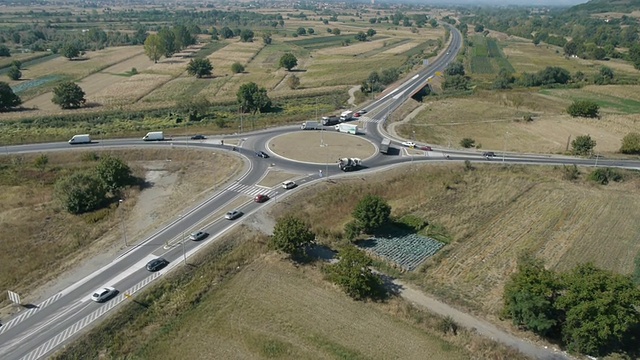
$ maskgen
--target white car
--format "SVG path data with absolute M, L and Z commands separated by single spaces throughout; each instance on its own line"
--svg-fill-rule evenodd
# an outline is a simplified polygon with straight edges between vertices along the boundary
M 92 294 L 91 299 L 96 302 L 103 302 L 109 299 L 115 295 L 116 295 L 118 291 L 115 288 L 111 287 L 105 287 L 97 290 Z
M 282 187 L 285 189 L 291 189 L 295 187 L 297 187 L 296 186 L 295 182 L 291 181 L 286 181 L 282 183 Z
M 225 218 L 229 220 L 233 220 L 243 215 L 243 214 L 241 211 L 237 210 L 233 210 L 226 213 Z
M 414 142 L 410 141 L 404 141 L 406 142 L 402 142 L 401 144 L 406 147 L 413 148 L 417 145 Z

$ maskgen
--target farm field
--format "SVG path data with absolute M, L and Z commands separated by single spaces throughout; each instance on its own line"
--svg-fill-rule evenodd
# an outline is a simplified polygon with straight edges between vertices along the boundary
M 613 154 L 619 150 L 622 138 L 629 132 L 637 131 L 636 123 L 640 118 L 640 104 L 635 98 L 634 91 L 628 91 L 638 86 L 589 86 L 582 89 L 544 90 L 537 92 L 521 91 L 499 92 L 478 92 L 469 98 L 444 99 L 428 102 L 425 109 L 407 123 L 400 124 L 395 128 L 404 138 L 411 138 L 413 130 L 418 141 L 450 147 L 458 148 L 461 139 L 467 137 L 473 138 L 484 149 L 539 153 L 564 153 L 567 148 L 567 141 L 581 135 L 590 134 L 597 142 L 596 152 Z M 565 113 L 565 109 L 575 99 L 591 99 L 600 103 L 602 116 L 600 120 L 581 118 L 573 118 Z M 525 114 L 532 114 L 534 119 L 531 123 L 522 120 Z
M 175 215 L 176 210 L 162 211 L 158 209 L 181 209 L 184 205 L 198 200 L 199 194 L 223 182 L 241 170 L 242 162 L 228 155 L 201 151 L 183 151 L 173 152 L 169 149 L 146 150 L 108 151 L 126 161 L 137 176 L 149 182 L 151 188 L 141 191 L 135 187 L 122 196 L 127 200 L 120 209 L 114 204 L 105 209 L 79 216 L 71 215 L 60 209 L 53 192 L 55 179 L 71 171 L 93 167 L 96 162 L 90 161 L 87 152 L 56 152 L 47 154 L 49 162 L 43 171 L 33 166 L 36 155 L 0 156 L 0 230 L 0 260 L 3 265 L 0 271 L 0 288 L 13 289 L 22 294 L 26 301 L 35 301 L 38 296 L 36 289 L 62 272 L 82 264 L 83 260 L 102 253 L 120 249 L 123 244 L 119 228 L 120 215 L 126 219 L 126 230 L 130 243 L 137 243 L 163 223 Z M 212 177 L 204 175 L 216 173 L 212 183 Z M 98 157 L 106 152 L 97 151 Z
M 640 224 L 634 219 L 640 208 L 639 195 L 640 175 L 628 171 L 623 182 L 598 187 L 585 179 L 592 168 L 580 168 L 581 175 L 578 181 L 563 180 L 563 167 L 551 167 L 474 165 L 474 171 L 464 171 L 464 164 L 448 165 L 413 165 L 411 172 L 404 167 L 377 174 L 373 177 L 341 180 L 336 184 L 321 184 L 291 198 L 288 205 L 272 209 L 273 214 L 295 214 L 300 217 L 315 219 L 312 227 L 320 231 L 319 241 L 333 243 L 333 234 L 341 232 L 357 200 L 366 194 L 380 195 L 390 203 L 394 218 L 412 214 L 429 222 L 443 226 L 453 241 L 408 278 L 422 285 L 424 289 L 455 303 L 488 314 L 496 320 L 500 308 L 503 285 L 515 268 L 518 256 L 528 253 L 544 259 L 548 267 L 562 271 L 589 260 L 600 267 L 625 274 L 632 273 L 634 257 L 640 252 Z M 321 216 L 330 208 L 333 217 Z

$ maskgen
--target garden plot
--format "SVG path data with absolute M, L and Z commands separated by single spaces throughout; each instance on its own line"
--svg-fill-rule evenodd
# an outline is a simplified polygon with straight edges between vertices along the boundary
M 390 261 L 409 271 L 415 270 L 420 264 L 433 255 L 445 245 L 443 243 L 431 238 L 414 234 L 407 234 L 409 235 L 391 237 L 389 236 L 374 237 L 358 244 L 360 247 L 371 251 L 377 255 Z
M 129 78 L 123 79 L 100 90 L 88 97 L 88 101 L 99 103 L 106 106 L 117 105 L 121 105 L 134 103 L 157 88 L 160 87 L 172 78 L 170 75 L 146 74 L 139 74 Z

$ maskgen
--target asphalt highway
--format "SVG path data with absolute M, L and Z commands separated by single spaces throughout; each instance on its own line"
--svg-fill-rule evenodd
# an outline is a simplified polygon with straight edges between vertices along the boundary
M 3 148 L 7 154 L 111 148 L 130 148 L 146 146 L 169 146 L 177 149 L 187 147 L 216 151 L 229 151 L 245 159 L 246 171 L 237 179 L 221 187 L 209 198 L 190 208 L 180 217 L 167 224 L 159 225 L 157 233 L 129 248 L 127 252 L 106 266 L 40 304 L 36 308 L 24 310 L 12 318 L 4 320 L 0 330 L 0 359 L 38 359 L 48 356 L 81 333 L 84 329 L 98 321 L 122 302 L 135 300 L 136 293 L 174 267 L 181 266 L 192 255 L 242 221 L 243 217 L 232 221 L 224 219 L 222 210 L 241 201 L 243 205 L 236 207 L 247 216 L 261 209 L 265 204 L 257 204 L 252 199 L 258 193 L 270 194 L 271 199 L 266 204 L 282 199 L 296 189 L 286 190 L 281 187 L 267 189 L 255 187 L 270 167 L 274 167 L 299 175 L 295 180 L 300 188 L 321 180 L 318 170 L 325 170 L 325 165 L 301 163 L 275 156 L 265 159 L 255 157 L 255 151 L 266 151 L 265 144 L 276 135 L 300 130 L 299 125 L 239 134 L 243 140 L 234 153 L 229 145 L 222 146 L 218 138 L 201 141 L 192 141 L 186 138 L 175 138 L 171 141 L 144 142 L 140 139 L 107 139 L 89 144 L 72 146 L 66 143 L 52 143 L 12 146 Z M 393 139 L 396 156 L 377 154 L 365 161 L 365 168 L 356 174 L 367 173 L 409 162 L 457 162 L 464 161 L 503 162 L 513 164 L 570 164 L 594 166 L 596 160 L 538 155 L 499 154 L 491 160 L 484 159 L 479 152 L 442 149 L 412 155 L 399 145 L 402 139 Z M 392 91 L 367 106 L 369 121 L 364 136 L 378 146 L 383 137 L 390 137 L 384 130 L 383 125 L 388 116 L 414 93 L 426 85 L 430 77 L 454 60 L 462 41 L 459 31 L 452 29 L 450 45 L 444 54 Z M 102 286 L 111 286 L 119 290 L 119 294 L 103 304 L 90 301 L 91 293 Z M 640 161 L 598 159 L 598 166 L 611 166 L 640 169 Z M 145 269 L 145 263 L 160 255 L 171 263 L 159 272 L 151 273 Z M 184 240 L 189 233 L 200 230 L 208 232 L 211 236 L 199 242 Z M 345 176 L 332 164 L 328 176 Z

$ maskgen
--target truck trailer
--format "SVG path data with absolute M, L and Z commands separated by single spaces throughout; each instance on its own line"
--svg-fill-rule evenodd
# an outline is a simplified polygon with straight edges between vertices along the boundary
M 350 171 L 357 170 L 362 166 L 362 162 L 360 158 L 342 158 L 338 160 L 338 165 L 340 169 L 341 170 L 345 172 Z
M 326 116 L 322 117 L 322 125 L 324 126 L 328 126 L 335 125 L 339 123 L 340 123 L 340 118 L 337 116 Z
M 386 138 L 382 140 L 380 147 L 380 153 L 387 154 L 391 143 L 391 140 L 387 138 Z
M 352 134 L 357 134 L 358 130 L 358 129 L 357 125 L 351 124 L 339 124 L 334 126 L 335 130 L 340 132 Z
M 341 122 L 348 121 L 352 119 L 353 119 L 354 112 L 352 111 L 347 110 L 347 111 L 342 112 L 340 116 L 340 120 Z
M 320 130 L 322 129 L 322 125 L 318 122 L 314 121 L 306 121 L 301 124 L 301 129 L 304 130 Z
M 142 140 L 147 141 L 160 141 L 164 140 L 164 135 L 162 131 L 157 131 L 155 132 L 148 132 L 142 139 Z
M 91 139 L 89 134 L 78 134 L 80 135 L 75 135 L 67 142 L 72 145 L 79 144 L 86 144 L 91 143 Z

